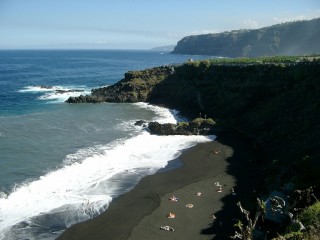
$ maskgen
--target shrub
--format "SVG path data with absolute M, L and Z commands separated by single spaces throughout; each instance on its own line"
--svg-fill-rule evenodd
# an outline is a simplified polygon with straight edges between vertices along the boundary
M 314 240 L 319 239 L 320 233 L 320 202 L 318 202 L 313 205 L 307 208 L 298 216 L 298 220 L 302 222 L 302 224 L 306 227 L 306 231 L 301 232 L 298 225 L 294 224 L 288 227 L 288 233 L 282 236 L 272 239 L 275 240 Z
M 199 126 L 202 124 L 214 125 L 216 122 L 211 118 L 205 118 L 207 119 L 201 118 L 196 118 L 190 122 Z
M 188 127 L 189 125 L 189 123 L 187 122 L 179 122 L 178 125 L 178 127 Z
M 318 202 L 313 205 L 305 209 L 299 216 L 299 220 L 306 226 L 320 226 L 320 202 Z

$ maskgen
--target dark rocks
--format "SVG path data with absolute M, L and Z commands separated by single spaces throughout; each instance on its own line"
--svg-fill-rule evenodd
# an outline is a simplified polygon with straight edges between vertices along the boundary
M 64 90 L 59 89 L 54 91 L 58 94 L 60 94 L 74 92 L 83 92 L 85 91 L 80 89 L 76 89 Z
M 54 89 L 54 87 L 53 86 L 41 85 L 33 85 L 33 87 L 36 87 L 42 89 L 46 89 L 51 90 L 49 89 Z
M 147 126 L 147 122 L 143 120 L 138 120 L 140 121 L 136 121 L 134 125 L 137 126 L 141 126 L 146 127 Z
M 81 95 L 77 97 L 71 97 L 65 102 L 72 103 L 99 103 L 104 102 L 104 99 L 102 98 L 97 97 L 89 95 L 83 96 L 85 95 Z
M 109 86 L 95 89 L 91 90 L 91 95 L 89 96 L 70 97 L 66 102 L 71 103 L 92 103 L 107 102 L 120 103 L 125 102 L 127 103 L 144 102 L 148 101 L 153 90 L 153 88 L 169 76 L 171 71 L 172 67 L 166 66 L 161 66 L 163 67 L 158 67 L 141 71 L 130 71 L 125 74 L 125 78 L 114 84 Z
M 150 131 L 151 134 L 164 135 L 176 135 L 177 133 L 177 126 L 174 124 L 166 123 L 168 124 L 161 124 L 157 122 L 150 122 L 148 125 L 148 127 Z
M 172 124 L 168 123 L 164 124 L 161 124 L 157 122 L 150 122 L 148 125 L 151 134 L 164 135 L 209 135 L 214 133 L 215 129 L 215 125 L 216 123 L 211 119 L 204 119 L 198 118 L 190 122 L 181 122 L 177 124 Z

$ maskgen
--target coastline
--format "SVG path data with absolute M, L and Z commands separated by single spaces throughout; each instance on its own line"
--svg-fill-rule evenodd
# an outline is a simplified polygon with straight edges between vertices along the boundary
M 260 182 L 253 182 L 249 169 L 250 163 L 259 157 L 252 150 L 250 144 L 243 136 L 236 132 L 228 130 L 220 133 L 215 141 L 207 143 L 201 143 L 183 152 L 180 158 L 183 163 L 182 167 L 169 171 L 161 171 L 153 175 L 143 178 L 134 189 L 114 200 L 106 211 L 94 219 L 77 224 L 66 230 L 58 239 L 62 240 L 67 239 L 95 239 L 132 240 L 141 239 L 163 239 L 224 239 L 232 234 L 236 216 L 239 211 L 236 206 L 236 202 L 240 200 L 246 207 L 246 202 L 250 201 L 250 196 Z M 159 230 L 162 225 L 169 225 L 175 228 L 174 232 Z M 176 219 L 170 219 L 165 217 L 168 212 L 176 212 Z M 178 202 L 170 202 L 168 198 L 173 195 L 180 197 Z M 214 182 L 219 182 L 223 187 L 223 192 L 218 192 Z M 188 203 L 192 203 L 195 208 L 189 209 L 184 206 Z M 235 189 L 237 195 L 231 195 L 231 188 Z M 217 219 L 213 221 L 210 216 L 213 212 Z M 201 197 L 196 196 L 197 191 L 202 193 Z M 218 155 L 213 151 L 219 151 Z

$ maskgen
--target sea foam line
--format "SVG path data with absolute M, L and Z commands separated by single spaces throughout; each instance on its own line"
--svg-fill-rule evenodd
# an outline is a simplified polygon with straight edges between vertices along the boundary
M 48 101 L 51 103 L 55 103 L 62 102 L 66 101 L 69 97 L 74 97 L 82 95 L 87 95 L 91 93 L 91 89 L 90 89 L 85 86 L 49 86 L 36 85 L 32 86 L 27 86 L 22 89 L 21 89 L 17 92 L 26 93 L 42 93 L 42 95 L 37 99 L 42 100 Z

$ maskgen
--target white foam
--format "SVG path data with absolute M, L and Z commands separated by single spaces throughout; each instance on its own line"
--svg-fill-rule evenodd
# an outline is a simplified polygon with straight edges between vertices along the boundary
M 139 103 L 134 103 L 132 104 L 140 108 L 147 109 L 152 111 L 157 115 L 150 121 L 156 121 L 160 123 L 172 123 L 174 124 L 178 122 L 178 121 L 185 120 L 179 116 L 179 111 L 175 110 L 168 109 L 163 107 L 157 106 L 142 102 L 137 102 Z M 133 133 L 139 132 L 145 128 L 145 124 L 142 124 L 142 126 L 138 126 L 134 124 L 141 119 L 134 119 L 136 120 L 131 120 L 123 122 L 117 125 L 116 127 L 125 131 L 129 131 Z
M 90 90 L 84 90 L 80 92 L 79 91 L 75 91 L 61 92 L 50 92 L 43 95 L 38 98 L 40 100 L 52 100 L 49 102 L 64 102 L 70 97 L 76 97 L 81 95 L 87 95 L 91 93 Z
M 43 86 L 37 85 L 33 85 L 31 86 L 27 86 L 17 92 L 49 92 L 59 90 L 67 90 L 67 89 L 61 86 Z
M 67 228 L 68 227 L 80 221 L 86 220 L 99 214 L 107 208 L 113 197 L 123 193 L 129 189 L 123 187 L 123 182 L 114 180 L 115 176 L 136 176 L 131 182 L 131 187 L 143 176 L 150 174 L 154 174 L 157 170 L 166 166 L 170 160 L 177 158 L 181 154 L 181 150 L 185 149 L 200 142 L 212 141 L 215 136 L 162 136 L 150 135 L 147 131 L 143 131 L 134 137 L 127 139 L 120 139 L 106 145 L 101 145 L 85 149 L 81 149 L 65 158 L 65 165 L 61 168 L 42 176 L 37 180 L 17 187 L 5 198 L 0 198 L 0 239 L 6 239 L 5 231 L 10 233 L 10 227 L 24 221 L 31 222 L 33 217 L 54 212 L 59 212 Z M 168 109 L 148 105 L 143 106 L 151 108 L 159 114 L 161 120 L 176 121 Z M 61 209 L 66 210 L 63 214 Z M 73 215 L 70 214 L 72 208 Z
M 42 93 L 42 95 L 37 99 L 41 100 L 45 100 L 51 102 L 51 103 L 64 102 L 70 97 L 74 97 L 82 95 L 87 95 L 91 93 L 91 90 L 84 86 L 42 86 L 36 85 L 38 86 L 27 86 L 17 92 L 28 93 Z
M 157 116 L 154 120 L 155 120 L 160 123 L 171 123 L 175 124 L 178 121 L 184 120 L 183 118 L 179 117 L 179 111 L 165 108 L 163 107 L 157 106 L 142 102 L 138 102 L 140 103 L 134 103 L 134 105 L 138 106 L 138 107 L 151 110 L 155 112 Z

